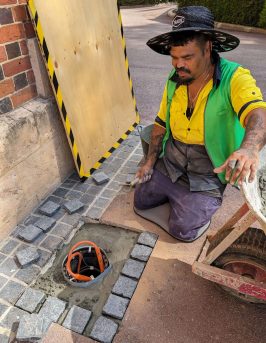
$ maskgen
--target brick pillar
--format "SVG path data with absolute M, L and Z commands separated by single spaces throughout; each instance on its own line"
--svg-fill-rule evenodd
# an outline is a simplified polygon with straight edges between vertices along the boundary
M 27 45 L 27 39 L 35 37 L 35 33 L 26 8 L 27 0 L 0 0 L 0 114 L 8 112 L 29 100 L 37 96 L 35 79 L 30 60 Z

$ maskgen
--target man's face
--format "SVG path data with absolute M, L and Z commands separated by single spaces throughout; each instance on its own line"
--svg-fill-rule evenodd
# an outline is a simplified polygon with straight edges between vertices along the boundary
M 171 47 L 170 54 L 172 58 L 172 64 L 176 71 L 179 77 L 183 84 L 189 84 L 195 80 L 206 71 L 208 66 L 210 62 L 210 43 L 207 41 L 204 47 L 200 47 L 197 41 L 194 40 L 189 42 L 183 46 L 175 46 Z

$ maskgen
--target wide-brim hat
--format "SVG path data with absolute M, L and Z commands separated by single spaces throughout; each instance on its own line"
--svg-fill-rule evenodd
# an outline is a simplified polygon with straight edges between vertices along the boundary
M 230 34 L 214 29 L 214 17 L 211 11 L 207 8 L 203 6 L 185 6 L 187 7 L 182 7 L 176 10 L 176 14 L 172 22 L 172 31 L 162 34 L 150 39 L 147 44 L 150 48 L 160 54 L 169 55 L 171 46 L 174 45 L 175 41 L 182 36 L 182 32 L 200 32 L 208 36 L 212 42 L 213 49 L 217 52 L 226 52 L 235 49 L 239 45 L 240 41 L 238 38 Z

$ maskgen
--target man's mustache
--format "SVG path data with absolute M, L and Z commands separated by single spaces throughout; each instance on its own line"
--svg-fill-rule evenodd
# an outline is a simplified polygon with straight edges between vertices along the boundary
M 182 68 L 175 68 L 176 72 L 185 72 L 190 74 L 190 70 L 189 70 L 185 68 L 181 67 Z

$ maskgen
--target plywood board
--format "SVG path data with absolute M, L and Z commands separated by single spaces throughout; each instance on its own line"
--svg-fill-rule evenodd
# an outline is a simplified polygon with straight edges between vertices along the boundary
M 116 0 L 54 0 L 29 0 L 29 8 L 36 25 L 36 29 L 40 43 L 43 49 L 49 73 L 63 118 L 72 151 L 80 176 L 89 176 L 92 171 L 98 168 L 103 160 L 107 158 L 110 154 L 136 125 L 138 119 L 125 50 L 125 43 L 121 33 L 121 24 Z

